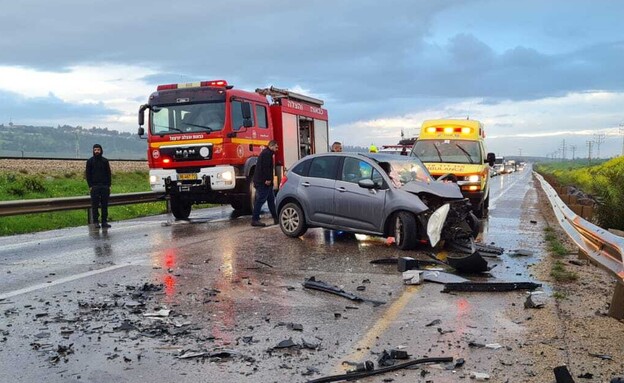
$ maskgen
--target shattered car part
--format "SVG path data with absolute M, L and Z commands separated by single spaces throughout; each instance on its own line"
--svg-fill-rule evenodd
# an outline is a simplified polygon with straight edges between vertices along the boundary
M 542 286 L 541 284 L 530 282 L 463 282 L 461 283 L 446 283 L 442 292 L 460 291 L 461 292 L 500 292 L 518 290 L 534 290 Z
M 504 248 L 495 246 L 493 245 L 488 245 L 480 243 L 475 243 L 476 250 L 485 255 L 484 253 L 490 254 L 501 255 L 504 253 Z
M 341 296 L 350 300 L 358 302 L 367 302 L 377 306 L 385 303 L 385 302 L 370 300 L 366 299 L 345 291 L 336 286 L 334 286 L 322 281 L 318 281 L 313 277 L 308 278 L 310 279 L 306 279 L 303 285 L 306 288 L 317 290 Z
M 556 381 L 556 383 L 574 383 L 574 380 L 571 375 L 567 368 L 567 366 L 559 366 L 554 368 L 554 373 Z
M 323 383 L 347 380 L 353 380 L 386 373 L 389 372 L 395 371 L 419 364 L 430 363 L 447 363 L 453 361 L 453 357 L 434 357 L 428 358 L 418 359 L 399 364 L 370 371 L 356 373 L 337 375 L 325 377 L 308 381 L 308 383 Z
M 468 282 L 469 280 L 459 276 L 452 274 L 440 271 L 434 271 L 425 270 L 423 273 L 423 277 L 425 281 L 444 284 L 449 283 L 459 283 Z
M 462 255 L 452 254 L 447 255 L 447 261 L 449 265 L 458 271 L 468 273 L 479 273 L 489 271 L 488 265 L 487 261 L 483 258 L 479 252 L 475 251 L 474 253 L 467 255 Z
M 450 204 L 445 204 L 436 210 L 429 218 L 427 225 L 427 233 L 431 246 L 434 247 L 436 246 L 440 239 L 442 230 L 443 227 L 450 209 Z

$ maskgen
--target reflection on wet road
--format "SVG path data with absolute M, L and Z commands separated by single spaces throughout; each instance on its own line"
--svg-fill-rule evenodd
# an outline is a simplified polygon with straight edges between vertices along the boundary
M 521 326 L 509 321 L 502 312 L 509 295 L 440 294 L 441 285 L 404 286 L 395 265 L 370 264 L 377 259 L 419 254 L 399 251 L 382 238 L 345 235 L 315 228 L 299 239 L 286 238 L 276 226 L 252 228 L 249 217 L 232 217 L 232 210 L 224 207 L 193 212 L 191 222 L 174 222 L 166 216 L 119 222 L 107 231 L 90 231 L 85 227 L 0 239 L 0 307 L 6 313 L 0 331 L 7 331 L 0 353 L 0 381 L 106 381 L 133 382 L 174 380 L 180 382 L 215 381 L 259 382 L 285 381 L 302 382 L 321 375 L 344 371 L 342 360 L 376 360 L 374 353 L 401 346 L 415 357 L 448 355 L 466 358 L 467 368 L 484 368 L 482 355 L 467 346 L 469 340 L 495 342 L 499 331 L 522 332 Z M 527 223 L 540 213 L 533 203 L 532 179 L 527 171 L 493 179 L 490 216 L 481 239 L 509 249 L 520 248 L 538 249 L 540 225 Z M 491 271 L 496 279 L 527 280 L 526 264 L 539 258 L 516 259 L 504 254 L 500 259 L 487 259 L 498 266 Z M 367 299 L 388 302 L 378 307 L 302 287 L 304 280 L 312 276 Z M 177 359 L 179 355 L 194 351 L 212 352 L 227 349 L 230 356 Z M 453 381 L 458 377 L 445 369 L 429 369 L 428 378 L 436 382 Z M 59 354 L 58 346 L 72 344 L 73 351 L 54 363 Z M 164 309 L 172 310 L 168 316 L 159 319 L 142 315 Z M 147 282 L 163 286 L 156 291 L 137 293 Z M 414 381 L 412 373 L 391 376 L 398 382 Z M 283 349 L 275 346 L 289 338 L 299 346 Z M 438 325 L 425 326 L 438 318 Z M 304 347 L 318 342 L 318 347 Z

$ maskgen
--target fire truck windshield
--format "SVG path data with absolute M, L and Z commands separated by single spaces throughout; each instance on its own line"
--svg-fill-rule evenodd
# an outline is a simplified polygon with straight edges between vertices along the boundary
M 460 140 L 444 140 L 419 140 L 415 143 L 412 154 L 420 158 L 421 161 L 427 163 L 449 163 L 472 164 L 481 164 L 483 161 L 480 146 L 478 141 Z
M 213 102 L 211 103 L 185 104 L 165 106 L 153 106 L 151 112 L 151 133 L 157 135 L 197 132 L 212 132 L 222 130 L 224 126 L 225 114 L 225 102 Z

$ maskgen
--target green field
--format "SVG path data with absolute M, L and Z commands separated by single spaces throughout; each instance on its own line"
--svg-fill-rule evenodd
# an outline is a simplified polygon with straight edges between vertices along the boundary
M 598 202 L 596 217 L 597 223 L 602 227 L 624 230 L 624 157 L 618 157 L 613 159 L 590 165 L 583 161 L 538 164 L 535 168 L 541 174 L 553 177 L 561 186 L 575 186 L 584 192 L 593 196 Z
M 82 173 L 76 172 L 70 172 L 54 174 L 29 174 L 25 172 L 8 172 L 0 174 L 0 201 L 14 200 L 67 197 L 74 196 L 87 196 L 89 193 L 87 185 Z M 86 225 L 87 221 L 87 210 L 72 210 L 56 212 L 13 216 L 0 218 L 0 236 L 11 235 Z M 135 171 L 133 172 L 114 172 L 111 191 L 112 194 L 150 191 L 147 171 Z M 109 219 L 113 225 L 115 221 L 145 216 L 161 214 L 166 212 L 166 206 L 164 202 L 147 203 L 109 207 Z

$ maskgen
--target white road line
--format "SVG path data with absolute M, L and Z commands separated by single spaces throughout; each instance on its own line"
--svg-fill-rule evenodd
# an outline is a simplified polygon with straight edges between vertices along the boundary
M 106 268 L 95 270 L 63 278 L 47 283 L 42 283 L 21 289 L 2 294 L 0 294 L 0 300 L 10 298 L 19 295 L 42 289 L 49 287 L 58 285 L 95 275 L 103 273 L 125 267 L 132 266 L 142 263 L 144 261 L 135 261 L 129 263 L 118 265 L 111 266 Z

